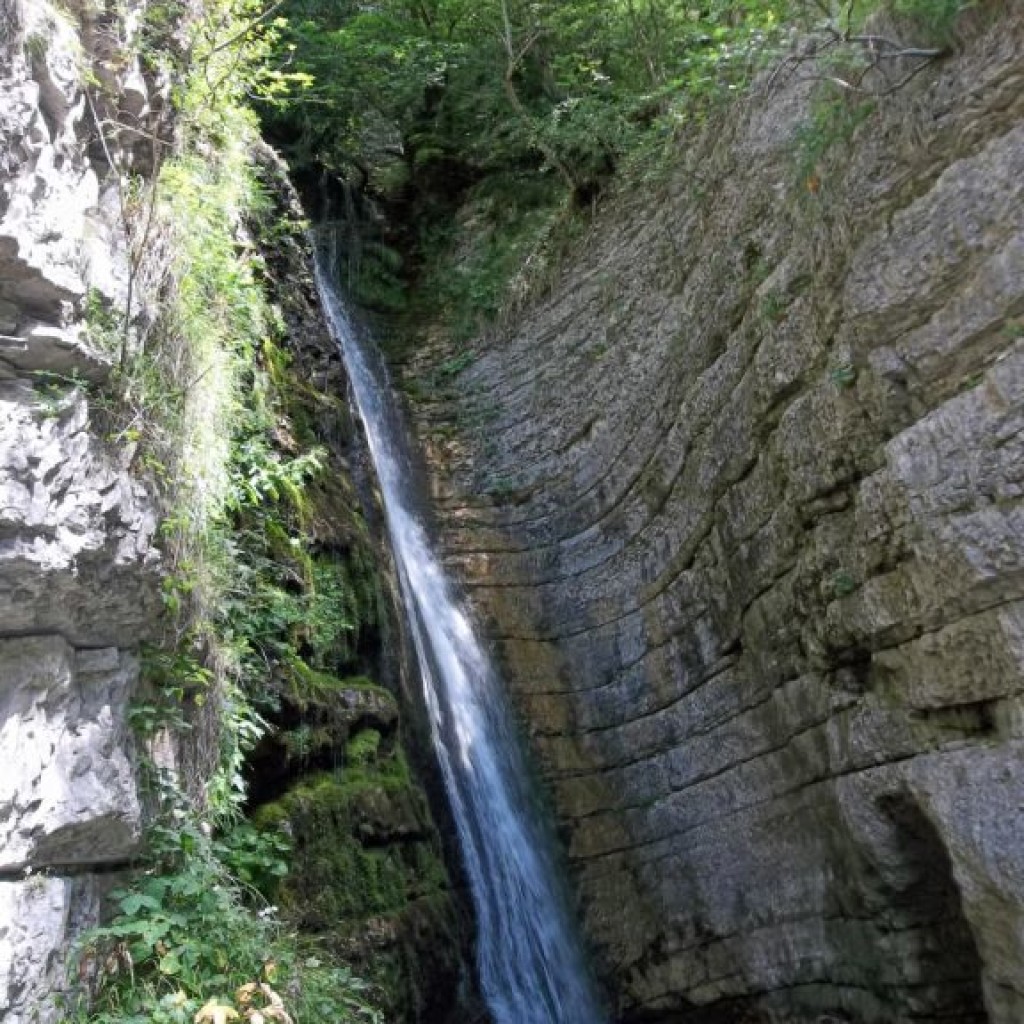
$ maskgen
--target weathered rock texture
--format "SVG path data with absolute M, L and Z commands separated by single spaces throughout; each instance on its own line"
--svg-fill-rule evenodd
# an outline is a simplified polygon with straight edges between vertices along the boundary
M 489 623 L 554 791 L 587 929 L 622 1020 L 1018 1021 L 1024 1018 L 1024 198 L 1024 19 L 1013 5 L 877 108 L 847 144 L 836 140 L 809 187 L 797 169 L 811 86 L 792 80 L 741 105 L 692 150 L 663 194 L 623 198 L 599 219 L 576 261 L 546 298 L 474 348 L 475 361 L 456 381 L 457 394 L 420 407 L 420 431 L 433 451 L 446 547 Z M 413 372 L 428 374 L 453 354 L 438 347 Z
M 139 227 L 132 266 L 117 179 L 152 174 L 155 148 L 170 141 L 173 129 L 166 84 L 136 56 L 146 3 L 0 1 L 0 786 L 0 1020 L 7 1024 L 48 1024 L 59 1019 L 56 996 L 66 985 L 68 943 L 98 921 L 109 880 L 138 854 L 144 819 L 139 797 L 137 752 L 128 723 L 128 704 L 140 689 L 139 647 L 157 635 L 161 610 L 154 496 L 144 483 L 134 444 L 114 452 L 92 412 L 122 342 L 121 318 L 138 327 L 149 319 L 147 275 L 169 257 L 156 233 Z M 389 988 L 396 1020 L 438 1019 L 454 1002 L 464 942 L 428 806 L 400 751 L 396 702 L 384 691 L 354 688 L 322 671 L 322 701 L 282 699 L 276 737 L 266 739 L 253 770 L 266 789 L 347 765 L 361 778 L 314 815 L 316 855 L 296 852 L 296 878 L 311 864 L 317 869 L 293 917 L 330 935 L 342 953 L 375 969 Z M 346 377 L 315 292 L 298 203 L 274 154 L 252 153 L 264 186 L 279 202 L 263 227 L 275 246 L 265 254 L 267 296 L 281 309 L 295 366 L 296 410 L 328 456 L 329 472 L 311 489 L 304 530 L 320 559 L 348 560 L 366 575 L 379 574 L 379 613 L 354 643 L 352 672 L 376 670 L 388 682 L 401 678 L 399 639 L 381 545 L 369 538 L 351 475 L 366 458 L 365 444 L 345 403 Z M 219 753 L 215 701 L 189 732 L 160 739 L 157 759 L 181 767 L 182 783 L 198 807 Z M 279 442 L 284 457 L 299 454 L 282 413 Z M 342 923 L 311 912 L 319 894 L 327 910 L 349 909 Z M 355 753 L 348 750 L 364 731 L 373 735 Z M 174 13 L 181 19 L 197 7 L 188 2 Z M 335 890 L 318 892 L 326 877 Z
M 111 359 L 90 341 L 83 322 L 90 288 L 111 301 L 123 302 L 127 264 L 113 186 L 104 186 L 107 155 L 117 152 L 127 166 L 138 137 L 130 126 L 149 116 L 147 88 L 135 62 L 123 60 L 108 86 L 128 106 L 90 108 L 82 83 L 92 57 L 121 40 L 122 24 L 77 7 L 0 0 L 0 760 L 0 1018 L 9 1024 L 53 1020 L 53 996 L 66 982 L 63 955 L 69 938 L 97 920 L 102 871 L 134 856 L 142 828 L 133 747 L 126 723 L 127 704 L 139 676 L 135 650 L 158 614 L 157 563 L 150 545 L 156 519 L 146 490 L 106 448 L 92 426 L 81 380 L 102 382 Z M 99 145 L 95 119 L 114 119 L 126 127 L 110 131 L 105 152 Z

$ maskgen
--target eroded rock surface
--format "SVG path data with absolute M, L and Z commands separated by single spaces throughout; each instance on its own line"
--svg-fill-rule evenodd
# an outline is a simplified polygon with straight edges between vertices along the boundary
M 809 84 L 794 80 L 754 96 L 690 152 L 662 195 L 620 199 L 596 224 L 578 261 L 544 299 L 475 349 L 451 396 L 420 407 L 420 431 L 433 453 L 447 549 L 489 623 L 556 796 L 587 930 L 622 1018 L 671 1021 L 798 1020 L 1014 1022 L 1024 1019 L 1024 760 L 1024 66 L 1021 17 L 1010 12 L 895 94 L 816 167 L 811 187 L 800 172 L 799 129 L 807 122 Z M 427 375 L 454 353 L 439 346 L 414 371 Z
M 55 1016 L 51 1008 L 54 993 L 65 987 L 67 969 L 63 954 L 68 935 L 78 934 L 98 920 L 101 888 L 94 877 L 68 878 L 39 875 L 31 875 L 19 881 L 0 881 L 0 1014 L 4 1021 L 31 1021 L 51 1019 Z
M 126 245 L 107 158 L 130 168 L 143 119 L 149 114 L 149 91 L 132 60 L 121 61 L 108 97 L 123 93 L 124 101 L 87 97 L 84 84 L 97 48 L 116 46 L 126 28 L 91 5 L 0 2 L 0 555 L 0 874 L 0 1017 L 8 1024 L 47 1024 L 57 1016 L 53 998 L 67 982 L 65 955 L 70 938 L 98 920 L 100 872 L 131 858 L 137 851 L 141 821 L 133 746 L 126 723 L 127 705 L 138 680 L 137 646 L 153 627 L 159 608 L 157 558 L 151 545 L 156 523 L 151 497 L 104 442 L 91 419 L 85 387 L 102 383 L 112 359 L 91 337 L 85 321 L 89 300 L 123 304 L 127 278 Z M 118 127 L 99 145 L 98 122 Z
M 76 651 L 59 636 L 53 634 L 0 641 L 0 657 L 5 685 L 0 697 L 0 745 L 8 766 L 0 780 L 0 871 L 91 866 L 124 859 L 133 852 L 140 833 L 140 815 L 125 711 L 138 670 L 136 661 L 114 648 Z

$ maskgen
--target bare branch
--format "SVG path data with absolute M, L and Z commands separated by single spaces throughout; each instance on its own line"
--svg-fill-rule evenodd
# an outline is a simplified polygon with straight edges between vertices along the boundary
M 843 40 L 870 48 L 877 46 L 883 46 L 888 48 L 889 52 L 875 54 L 877 58 L 911 57 L 932 59 L 942 56 L 948 51 L 942 48 L 927 48 L 907 47 L 900 43 L 879 35 L 852 35 Z
M 824 39 L 810 39 L 802 52 L 787 56 L 773 71 L 766 90 L 771 93 L 779 82 L 788 82 L 801 67 L 810 64 L 815 69 L 803 78 L 810 81 L 827 81 L 846 91 L 877 97 L 887 96 L 903 87 L 932 62 L 949 52 L 944 48 L 926 48 L 910 46 L 882 35 L 873 33 L 853 33 L 852 28 L 852 0 L 845 9 L 846 27 L 842 30 L 831 24 L 822 30 Z M 858 48 L 869 56 L 865 64 L 858 72 L 845 77 L 840 74 L 829 74 L 819 70 L 822 56 L 826 51 L 841 46 Z M 871 72 L 879 70 L 884 61 L 904 60 L 920 62 L 895 83 L 884 88 L 870 89 L 864 87 L 864 82 Z M 823 0 L 814 0 L 817 7 L 831 16 L 832 11 L 826 10 Z

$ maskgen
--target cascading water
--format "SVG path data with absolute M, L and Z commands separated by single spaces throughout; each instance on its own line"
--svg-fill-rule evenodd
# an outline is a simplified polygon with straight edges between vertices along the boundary
M 320 246 L 316 266 L 318 288 L 346 364 L 379 479 L 404 602 L 420 668 L 433 741 L 456 825 L 478 922 L 477 961 L 482 989 L 496 1024 L 602 1024 L 605 1020 L 593 988 L 560 886 L 544 828 L 539 825 L 529 795 L 522 756 L 494 670 L 414 510 L 411 467 L 401 423 L 383 366 L 356 330 L 337 291 L 329 251 Z

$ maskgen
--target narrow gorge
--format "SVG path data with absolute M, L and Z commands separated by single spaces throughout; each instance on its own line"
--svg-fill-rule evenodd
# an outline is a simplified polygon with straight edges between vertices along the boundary
M 1024 1014 L 1021 710 L 1024 235 L 1024 25 L 1017 9 L 886 102 L 821 163 L 816 191 L 800 177 L 796 158 L 813 82 L 775 79 L 700 136 L 659 191 L 623 197 L 595 219 L 572 264 L 544 297 L 465 348 L 465 367 L 419 409 L 420 434 L 431 455 L 446 549 L 500 648 L 501 664 L 554 792 L 586 925 L 625 1020 L 1019 1021 Z M 464 351 L 443 338 L 415 358 L 409 374 L 425 380 Z
M 531 0 L 281 0 L 0 0 L 0 863 L 0 1021 L 18 1024 L 1015 1024 L 1024 1019 L 1024 10 L 1020 0 Z

